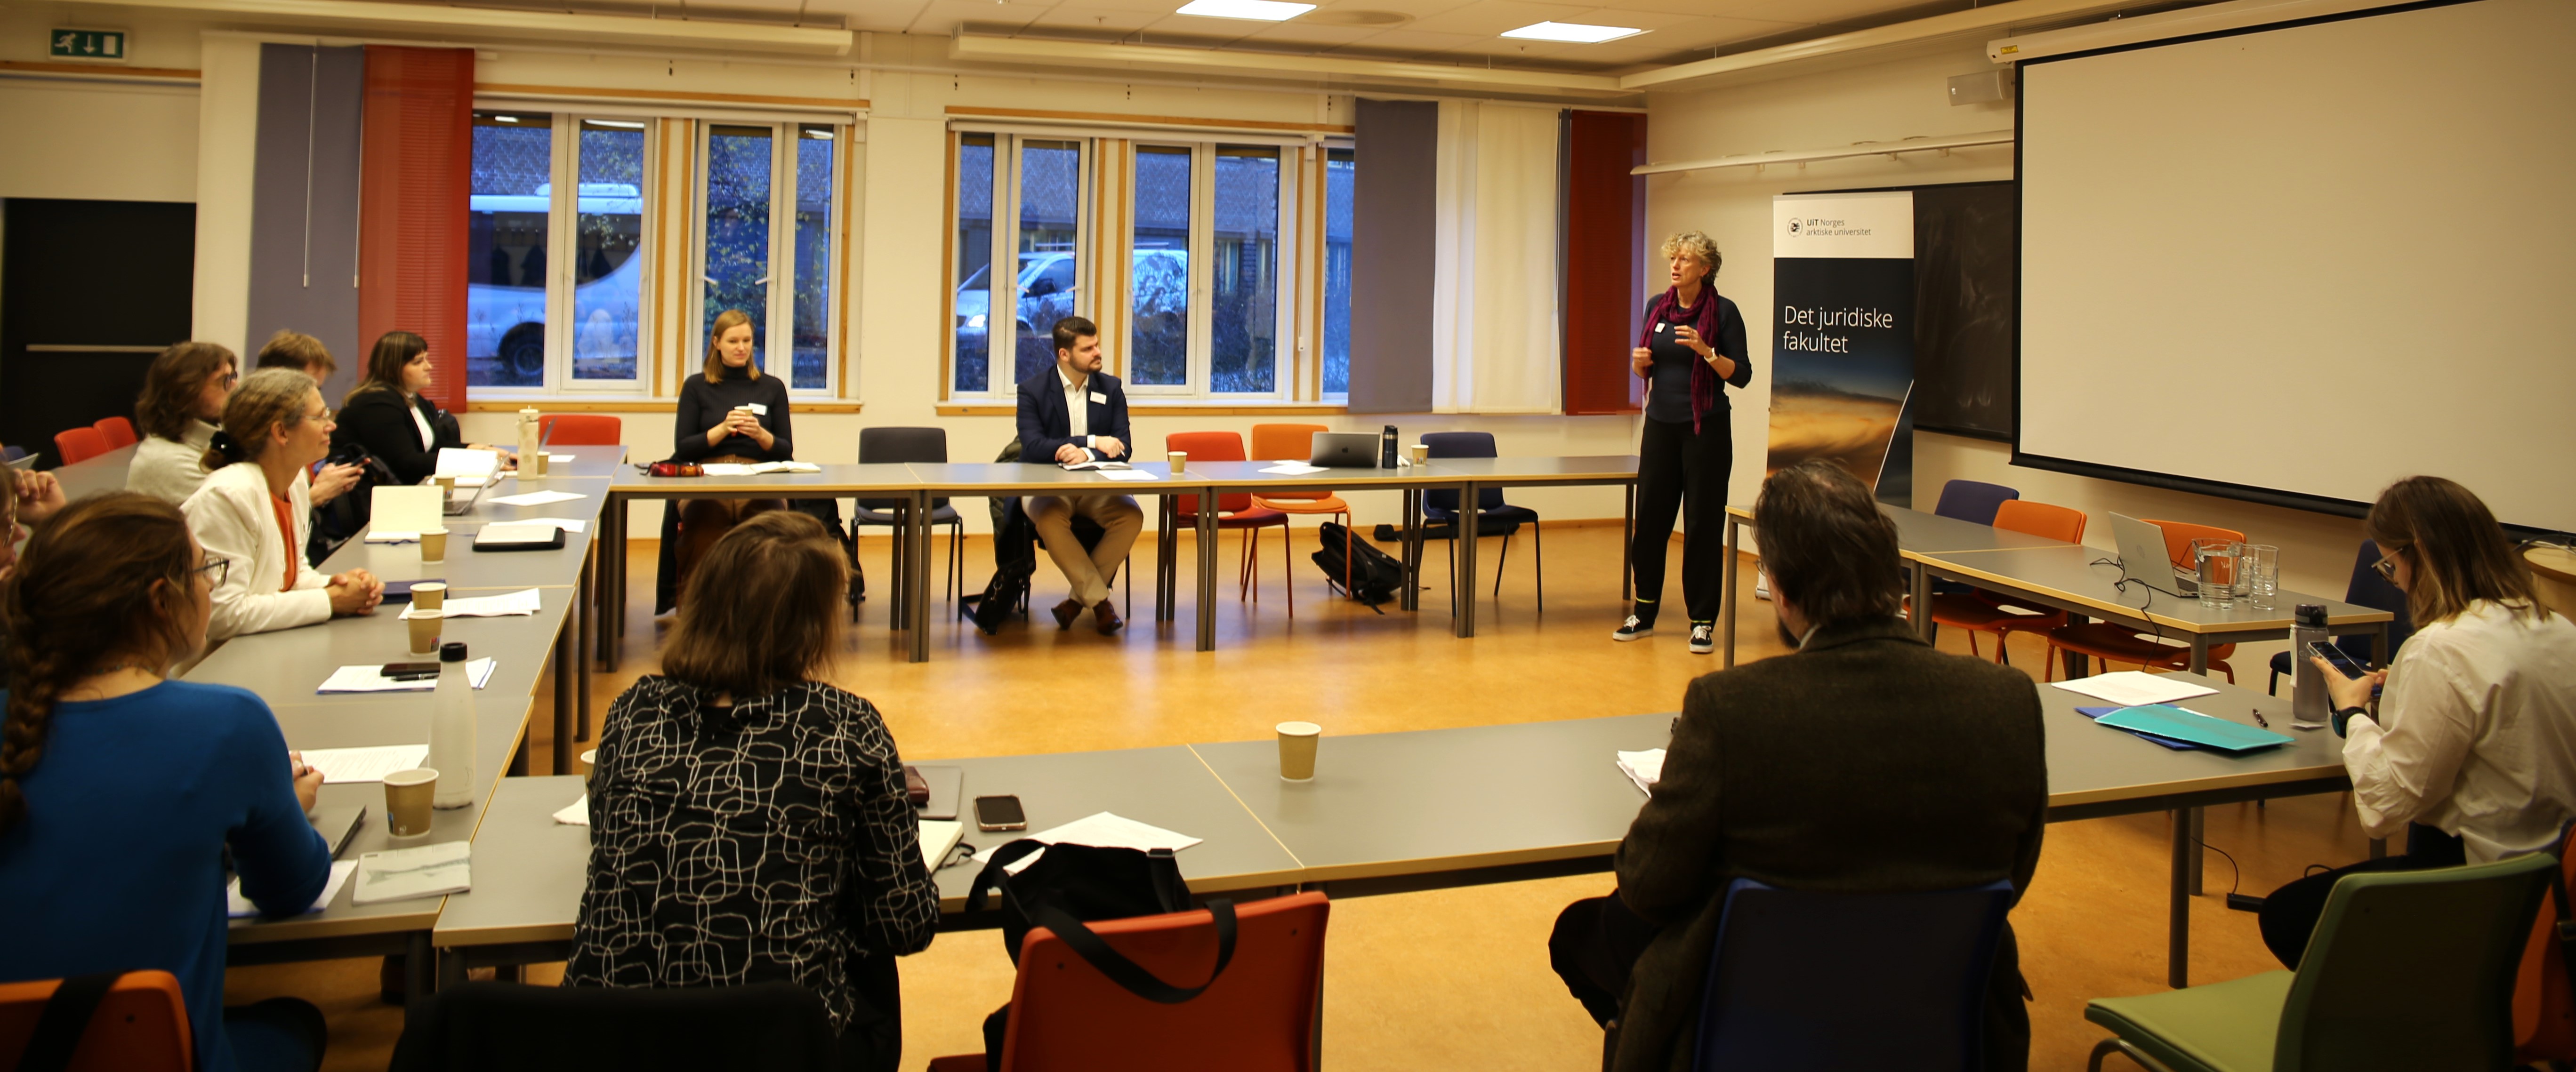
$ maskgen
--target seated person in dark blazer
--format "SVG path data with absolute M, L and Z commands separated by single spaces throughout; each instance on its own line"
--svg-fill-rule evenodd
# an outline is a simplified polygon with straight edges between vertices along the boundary
M 1702 676 L 1689 685 L 1658 782 L 1615 854 L 1616 890 L 1608 897 L 1577 901 L 1560 916 L 1550 942 L 1551 961 L 1577 999 L 1616 1036 L 1605 1052 L 1605 1068 L 1662 1072 L 1690 1068 L 1703 988 L 1727 885 L 1738 876 L 1789 889 L 1834 892 L 1937 891 L 2012 880 L 2016 898 L 2028 888 L 2039 856 L 2047 797 L 2041 706 L 2030 678 L 2018 671 L 1930 648 L 1899 616 L 1902 583 L 1895 532 L 1860 481 L 1830 463 L 1810 460 L 1767 478 L 1755 508 L 1761 549 L 1782 637 L 1795 652 Z M 2009 925 L 2003 930 L 1987 989 L 1983 1050 L 1987 1069 L 2025 1069 L 2030 1035 L 2016 948 Z
M 1103 372 L 1098 327 L 1083 317 L 1066 317 L 1053 326 L 1056 365 L 1018 384 L 1017 418 L 1023 463 L 1069 463 L 1127 458 L 1131 439 L 1127 403 L 1119 380 Z M 1142 528 L 1142 513 L 1132 496 L 1113 494 L 1029 496 L 1023 506 L 1048 553 L 1071 583 L 1070 597 L 1052 609 L 1061 630 L 1069 628 L 1086 607 L 1092 611 L 1096 628 L 1106 636 L 1122 625 L 1111 599 L 1111 583 Z M 1087 553 L 1071 531 L 1075 516 L 1088 517 L 1104 529 L 1104 537 Z
M 385 464 L 401 484 L 419 484 L 433 476 L 440 448 L 497 449 L 463 441 L 455 418 L 438 407 L 424 392 L 432 385 L 432 362 L 426 341 L 414 332 L 395 330 L 380 337 L 372 351 L 361 383 L 345 398 L 331 443 L 335 454 L 353 445 Z M 516 460 L 508 450 L 499 451 L 505 469 Z

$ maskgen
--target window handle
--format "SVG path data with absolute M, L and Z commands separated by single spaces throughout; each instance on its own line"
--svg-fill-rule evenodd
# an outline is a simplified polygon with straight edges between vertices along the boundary
M 771 277 L 764 276 L 754 281 L 754 285 L 767 286 L 771 281 Z

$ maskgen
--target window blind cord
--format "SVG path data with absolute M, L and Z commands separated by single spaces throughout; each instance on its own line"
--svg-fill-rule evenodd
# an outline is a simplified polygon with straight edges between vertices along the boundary
M 314 159 L 318 118 L 318 82 L 319 46 L 312 48 L 308 88 L 308 134 L 305 183 L 301 287 L 310 289 L 310 281 L 314 172 Z

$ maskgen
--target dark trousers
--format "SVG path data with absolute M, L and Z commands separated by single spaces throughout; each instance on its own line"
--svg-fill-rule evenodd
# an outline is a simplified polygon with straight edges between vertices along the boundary
M 1714 621 L 1719 614 L 1724 549 L 1723 531 L 1728 482 L 1732 463 L 1731 427 L 1728 410 L 1716 409 L 1707 414 L 1695 435 L 1690 424 L 1645 419 L 1640 448 L 1638 506 L 1631 555 L 1638 605 L 1633 612 L 1647 622 L 1655 620 L 1662 594 L 1670 537 L 1676 516 L 1686 508 L 1682 590 L 1691 621 Z
M 2404 853 L 2328 870 L 2317 870 L 2270 893 L 2258 914 L 2259 926 L 2265 944 L 2287 969 L 2297 970 L 2334 883 L 2346 874 L 2422 870 L 2465 865 L 2464 842 L 2433 827 L 2410 823 Z
M 1575 901 L 1561 913 L 1549 940 L 1550 963 L 1576 998 L 1605 1029 L 1617 1016 L 1635 963 L 1659 929 L 1627 908 L 1614 890 L 1609 896 Z M 2017 940 L 2008 922 L 2002 927 L 1988 981 L 1982 1028 L 1983 1069 L 1987 1072 L 2026 1072 L 2031 1034 L 2026 1001 L 2030 995 L 2018 968 Z

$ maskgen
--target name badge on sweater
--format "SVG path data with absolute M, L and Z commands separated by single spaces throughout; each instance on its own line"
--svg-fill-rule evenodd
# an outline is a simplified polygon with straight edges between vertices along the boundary
M 1108 404 L 1109 400 L 1105 393 L 1095 391 L 1089 393 L 1089 401 L 1093 403 L 1102 404 Z
M 1658 322 L 1653 329 L 1655 333 L 1662 333 L 1667 329 L 1668 325 L 1662 322 Z

